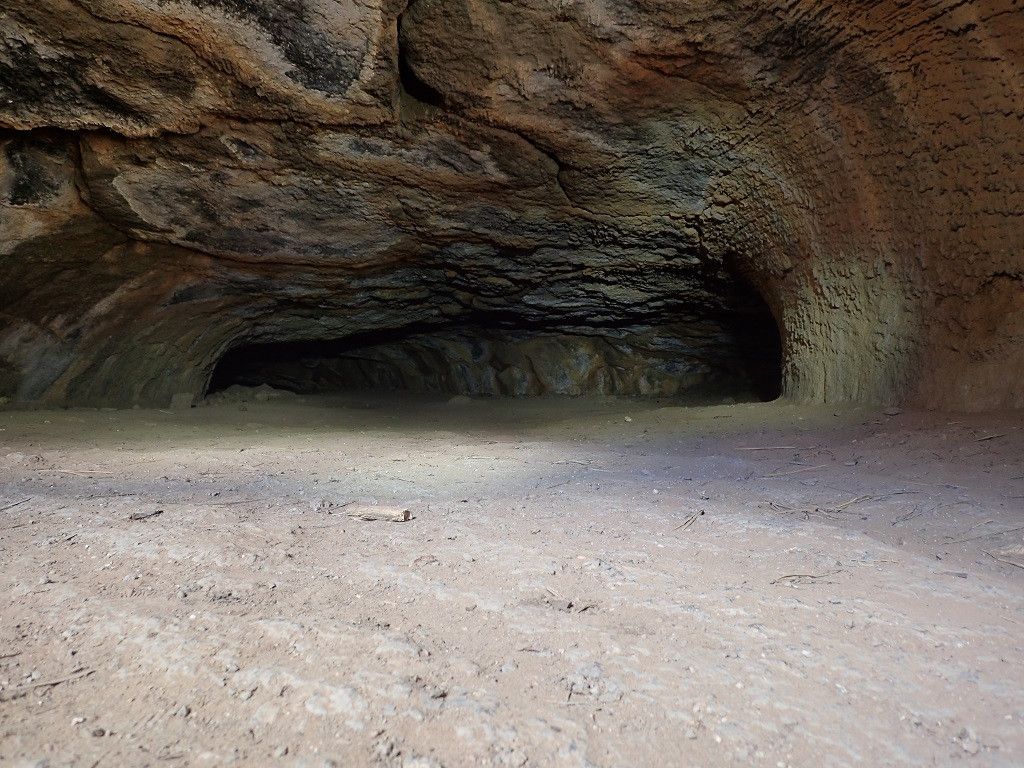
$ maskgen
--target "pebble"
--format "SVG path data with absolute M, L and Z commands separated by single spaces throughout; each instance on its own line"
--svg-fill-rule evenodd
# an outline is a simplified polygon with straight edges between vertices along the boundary
M 973 729 L 969 728 L 963 728 L 957 736 L 964 752 L 971 755 L 976 755 L 980 750 L 981 746 Z

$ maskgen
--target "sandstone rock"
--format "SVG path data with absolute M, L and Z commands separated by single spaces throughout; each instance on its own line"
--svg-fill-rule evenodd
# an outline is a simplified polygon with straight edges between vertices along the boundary
M 740 388 L 764 393 L 766 377 L 798 400 L 977 408 L 1024 407 L 1024 231 L 1024 145 L 1017 83 L 1024 68 L 1024 13 L 1010 0 L 850 3 L 828 0 L 705 2 L 488 0 L 299 0 L 12 0 L 0 12 L 0 395 L 19 403 L 168 405 L 179 392 L 201 398 L 225 354 L 263 344 L 330 343 L 371 354 L 365 362 L 323 356 L 301 376 L 461 393 L 572 393 L 681 394 L 703 387 L 731 397 Z

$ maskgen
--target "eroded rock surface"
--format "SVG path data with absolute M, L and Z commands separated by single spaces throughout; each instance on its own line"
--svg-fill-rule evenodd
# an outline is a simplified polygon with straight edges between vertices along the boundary
M 0 260 L 0 396 L 31 404 L 159 404 L 204 394 L 224 353 L 252 344 L 334 341 L 368 333 L 430 335 L 428 347 L 485 327 L 507 372 L 542 338 L 668 339 L 678 387 L 727 375 L 772 322 L 746 287 L 757 286 L 782 334 L 782 389 L 803 401 L 904 401 L 950 408 L 1024 407 L 1024 162 L 1024 11 L 1016 0 L 848 3 L 735 0 L 730 2 L 414 0 L 409 6 L 385 0 L 8 0 L 0 5 Z M 641 392 L 647 371 L 656 378 L 664 344 L 631 344 L 635 371 L 614 391 Z M 569 363 L 586 345 L 565 346 L 566 392 L 610 379 L 587 366 Z M 535 392 L 536 382 L 507 387 L 510 392 Z

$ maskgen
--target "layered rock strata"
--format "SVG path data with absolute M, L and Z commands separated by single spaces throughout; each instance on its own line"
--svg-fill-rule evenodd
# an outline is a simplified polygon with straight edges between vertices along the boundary
M 484 342 L 495 377 L 539 356 L 563 377 L 536 374 L 494 391 L 682 391 L 693 385 L 743 386 L 773 368 L 768 355 L 754 371 L 742 361 L 781 335 L 781 388 L 791 398 L 813 402 L 893 402 L 972 409 L 1024 406 L 1024 8 L 1015 0 L 832 1 L 490 0 L 290 0 L 3 0 L 0 20 L 0 395 L 20 404 L 159 405 L 205 394 L 221 358 L 251 345 L 332 342 L 383 333 L 412 349 L 449 349 L 404 369 L 408 385 L 443 379 L 458 360 L 451 340 Z M 609 385 L 613 369 L 634 371 Z M 528 350 L 554 338 L 538 356 Z

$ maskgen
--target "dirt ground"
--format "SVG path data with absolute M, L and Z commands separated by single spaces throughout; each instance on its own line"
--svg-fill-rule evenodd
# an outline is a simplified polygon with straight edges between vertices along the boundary
M 773 404 L 688 408 L 623 400 L 435 401 L 368 397 L 219 404 L 185 411 L 0 412 L 0 765 L 27 766 L 584 766 L 1021 766 L 1024 757 L 1024 415 L 885 414 Z M 404 523 L 358 521 L 345 514 L 352 501 L 407 506 L 414 518 Z

